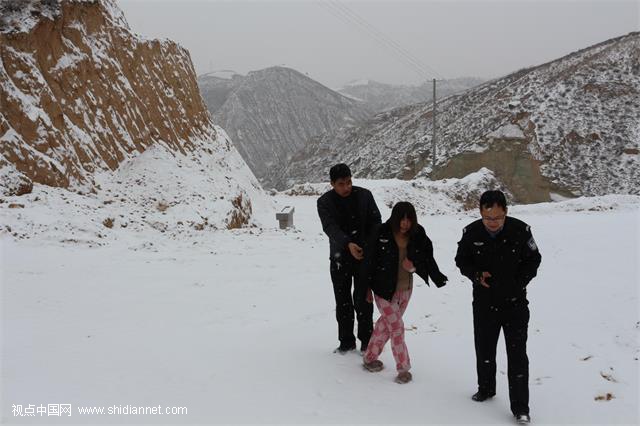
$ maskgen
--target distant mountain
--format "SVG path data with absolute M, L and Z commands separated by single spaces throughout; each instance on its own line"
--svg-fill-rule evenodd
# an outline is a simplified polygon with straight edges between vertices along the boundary
M 425 176 L 432 178 L 462 177 L 483 167 L 490 169 L 511 191 L 518 202 L 548 201 L 556 194 L 565 196 L 598 195 L 613 193 L 640 194 L 640 101 L 640 33 L 633 33 L 606 41 L 545 64 L 515 72 L 439 102 L 437 116 L 438 131 L 436 165 L 432 168 L 432 137 L 433 113 L 431 103 L 426 103 L 398 108 L 377 115 L 359 128 L 345 129 L 317 138 L 296 154 L 275 180 L 281 189 L 296 183 L 325 181 L 327 168 L 337 162 L 350 163 L 357 177 L 408 179 Z
M 211 114 L 216 113 L 223 105 L 233 91 L 240 85 L 244 78 L 244 76 L 229 70 L 223 70 L 204 74 L 198 77 L 198 85 L 204 101 Z
M 7 197 L 28 195 L 37 184 L 61 188 L 85 195 L 90 198 L 101 191 L 101 183 L 112 185 L 111 202 L 140 204 L 143 211 L 163 201 L 162 214 L 170 213 L 174 204 L 183 214 L 188 200 L 207 198 L 197 213 L 189 212 L 189 216 L 208 217 L 208 225 L 236 227 L 249 223 L 253 219 L 252 201 L 265 197 L 258 182 L 222 130 L 215 127 L 200 95 L 193 66 L 188 51 L 172 41 L 140 38 L 131 31 L 122 12 L 113 0 L 82 1 L 78 0 L 12 0 L 0 3 L 0 168 L 0 196 Z M 169 197 L 160 181 L 186 186 Z M 167 169 L 176 170 L 172 176 L 188 176 L 188 181 L 176 182 L 167 175 Z M 151 164 L 163 164 L 155 169 Z M 178 215 L 178 221 L 188 223 Z
M 242 156 L 258 178 L 267 186 L 272 185 L 271 174 L 286 166 L 292 153 L 304 147 L 311 138 L 342 127 L 350 127 L 362 122 L 372 114 L 359 102 L 339 94 L 293 69 L 278 66 L 252 72 L 245 76 L 234 76 L 230 79 L 204 75 L 198 79 L 202 95 L 215 120 L 228 132 Z
M 345 95 L 361 101 L 371 110 L 377 112 L 381 112 L 408 105 L 415 104 L 432 100 L 433 92 L 433 86 L 432 82 L 426 82 L 420 85 L 394 85 L 382 83 L 371 80 L 359 80 L 348 83 L 337 91 Z M 461 78 L 438 81 L 436 85 L 436 98 L 442 98 L 452 94 L 462 92 L 472 87 L 482 84 L 485 80 L 470 77 L 468 78 Z

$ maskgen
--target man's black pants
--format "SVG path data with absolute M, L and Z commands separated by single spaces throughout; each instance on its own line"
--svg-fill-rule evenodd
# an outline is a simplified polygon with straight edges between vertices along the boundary
M 515 414 L 529 413 L 528 362 L 526 347 L 529 317 L 528 301 L 525 299 L 502 305 L 493 306 L 489 303 L 473 301 L 474 334 L 479 391 L 490 394 L 495 393 L 496 385 L 496 349 L 501 327 L 504 334 L 508 365 L 508 376 L 511 411 Z
M 357 317 L 358 325 L 357 337 L 365 346 L 369 343 L 373 328 L 373 304 L 366 301 L 366 283 L 361 278 L 360 263 L 343 257 L 339 260 L 331 259 L 330 264 L 330 270 L 336 304 L 336 319 L 338 323 L 338 337 L 342 346 L 355 345 L 354 328 L 354 309 Z M 351 292 L 353 282 L 353 297 Z

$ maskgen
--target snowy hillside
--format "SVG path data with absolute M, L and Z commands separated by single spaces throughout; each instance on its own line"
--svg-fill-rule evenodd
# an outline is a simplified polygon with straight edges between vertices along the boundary
M 130 228 L 104 230 L 106 245 L 99 247 L 67 241 L 60 244 L 51 228 L 25 241 L 0 234 L 3 261 L 2 336 L 2 423 L 33 423 L 33 419 L 12 415 L 12 405 L 71 404 L 72 416 L 54 419 L 65 424 L 127 423 L 164 424 L 224 423 L 325 424 L 514 424 L 509 411 L 503 339 L 499 342 L 497 397 L 481 405 L 469 399 L 476 386 L 469 282 L 458 273 L 453 260 L 462 227 L 477 217 L 477 210 L 466 211 L 425 186 L 413 190 L 404 182 L 355 180 L 355 184 L 373 189 L 384 219 L 391 213 L 387 203 L 396 197 L 423 199 L 418 215 L 434 243 L 436 260 L 450 281 L 443 289 L 428 287 L 418 280 L 404 320 L 414 379 L 408 386 L 394 383 L 393 360 L 388 346 L 380 357 L 388 368 L 375 374 L 363 371 L 357 352 L 342 356 L 331 353 L 337 342 L 334 305 L 327 260 L 328 243 L 316 214 L 316 196 L 275 195 L 277 206 L 295 206 L 295 230 L 275 230 L 275 220 L 261 228 L 166 232 L 131 222 Z M 531 316 L 529 336 L 531 411 L 534 424 L 638 424 L 639 392 L 638 244 L 640 196 L 608 196 L 512 207 L 509 213 L 530 223 L 544 259 L 538 276 L 529 286 Z M 80 407 L 128 406 L 186 407 L 187 413 L 172 415 L 79 414 Z M 34 200 L 30 208 L 46 215 L 53 210 Z M 83 220 L 69 206 L 69 222 Z M 103 200 L 116 186 L 108 186 L 95 202 Z
M 197 79 L 200 92 L 207 107 L 212 116 L 217 117 L 216 113 L 224 104 L 232 92 L 240 85 L 243 80 L 243 76 L 232 71 L 219 71 L 217 72 L 212 72 L 201 75 Z
M 328 88 L 299 72 L 289 68 L 277 66 L 251 72 L 246 76 L 234 76 L 231 80 L 205 75 L 199 77 L 200 90 L 215 120 L 228 132 L 239 151 L 253 172 L 267 188 L 272 186 L 272 174 L 286 166 L 292 153 L 304 147 L 310 138 L 341 127 L 351 127 L 365 120 L 371 114 L 361 103 L 348 98 Z
M 30 194 L 0 198 L 0 214 L 2 218 L 2 232 L 16 239 L 41 239 L 51 242 L 98 246 L 105 245 L 131 234 L 136 235 L 146 232 L 165 234 L 172 237 L 191 235 L 216 229 L 227 229 L 245 226 L 255 227 L 268 222 L 275 213 L 273 202 L 268 199 L 240 156 L 230 145 L 228 138 L 216 142 L 220 146 L 219 151 L 201 157 L 176 153 L 161 145 L 150 147 L 143 153 L 126 161 L 114 172 L 103 172 L 96 175 L 96 192 L 84 196 L 65 189 L 36 184 Z M 218 137 L 225 138 L 224 130 L 216 128 Z
M 640 179 L 640 102 L 640 33 L 632 33 L 579 51 L 549 63 L 520 71 L 440 101 L 438 108 L 438 130 L 436 167 L 432 171 L 432 107 L 430 103 L 400 108 L 379 114 L 359 128 L 345 129 L 316 139 L 303 150 L 295 154 L 290 165 L 279 173 L 279 187 L 286 188 L 295 183 L 321 181 L 330 166 L 339 162 L 349 163 L 358 177 L 411 179 L 416 176 L 429 176 L 433 178 L 460 177 L 486 166 L 523 202 L 550 200 L 554 193 L 566 196 L 637 193 Z
M 276 225 L 273 200 L 268 198 L 254 180 L 247 177 L 243 180 L 239 178 L 246 167 L 237 152 L 224 158 L 224 162 L 173 154 L 163 146 L 158 146 L 125 163 L 114 173 L 107 172 L 97 175 L 98 189 L 94 195 L 80 195 L 61 189 L 36 184 L 31 194 L 0 198 L 0 213 L 3 219 L 0 235 L 5 234 L 17 240 L 37 239 L 49 242 L 101 246 L 127 238 L 144 239 L 160 233 L 177 240 L 204 232 L 246 226 L 253 228 L 270 228 Z M 474 208 L 481 192 L 487 188 L 501 188 L 500 184 L 489 170 L 484 169 L 461 179 L 452 179 L 433 182 L 423 178 L 413 181 L 385 180 L 365 182 L 381 203 L 390 208 L 396 201 L 405 200 L 413 202 L 418 210 L 430 215 L 464 211 Z M 329 184 L 307 184 L 292 188 L 287 195 L 320 195 L 329 188 Z M 214 178 L 202 172 L 222 168 L 225 179 Z M 225 133 L 218 127 L 220 135 Z M 238 194 L 231 197 L 226 194 Z
M 408 201 L 414 204 L 416 210 L 426 215 L 433 215 L 463 212 L 467 210 L 476 210 L 479 196 L 488 188 L 502 189 L 511 199 L 511 194 L 490 170 L 484 168 L 461 179 L 456 178 L 433 181 L 424 178 L 406 181 L 396 179 L 376 180 L 363 180 L 367 188 L 371 190 L 376 197 L 378 204 L 383 204 L 390 209 L 397 201 Z M 282 193 L 293 196 L 299 195 L 318 196 L 331 189 L 330 183 L 318 184 L 311 184 L 307 183 L 295 185 Z
M 433 94 L 432 82 L 426 82 L 420 85 L 397 85 L 387 84 L 365 79 L 350 81 L 342 87 L 336 90 L 342 94 L 361 101 L 372 111 L 376 112 L 381 112 L 404 106 L 431 101 Z M 455 79 L 444 80 L 438 81 L 437 94 L 438 99 L 457 93 L 462 92 L 472 87 L 479 85 L 485 81 L 477 78 L 459 78 Z
M 113 0 L 63 0 L 42 2 L 34 1 L 1 3 L 3 17 L 0 27 L 0 185 L 1 204 L 25 205 L 19 225 L 33 223 L 35 228 L 12 232 L 37 233 L 51 220 L 60 216 L 58 207 L 70 217 L 96 222 L 80 228 L 95 237 L 101 232 L 103 220 L 116 227 L 158 222 L 157 227 L 178 232 L 181 226 L 239 227 L 259 220 L 251 215 L 272 209 L 259 184 L 223 130 L 215 127 L 199 93 L 193 66 L 188 51 L 171 41 L 146 39 L 133 33 Z M 49 209 L 43 222 L 29 216 L 33 202 Z M 61 198 L 71 200 L 68 206 L 56 204 Z M 97 218 L 87 212 L 91 210 L 105 217 Z M 69 228 L 63 226 L 58 230 L 61 234 Z

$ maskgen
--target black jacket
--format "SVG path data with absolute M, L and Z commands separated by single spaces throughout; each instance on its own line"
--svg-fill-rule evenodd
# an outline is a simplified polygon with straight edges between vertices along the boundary
M 369 190 L 353 185 L 349 200 L 352 204 L 354 216 L 350 224 L 355 228 L 349 233 L 345 227 L 345 213 L 341 208 L 341 203 L 346 202 L 333 189 L 322 195 L 317 201 L 317 208 L 323 230 L 330 239 L 330 258 L 335 259 L 345 255 L 349 258 L 353 259 L 347 247 L 348 243 L 354 242 L 363 248 L 371 233 L 381 222 L 381 216 L 372 194 Z
M 537 275 L 537 270 L 541 262 L 541 256 L 530 229 L 527 224 L 517 219 L 507 216 L 503 228 L 493 239 L 484 226 L 480 218 L 464 228 L 462 237 L 458 244 L 458 248 L 455 261 L 462 274 L 469 278 L 473 284 L 473 293 L 474 301 L 497 304 L 526 298 L 526 285 Z M 485 281 L 491 286 L 487 288 L 479 283 L 479 274 L 485 271 L 491 273 L 491 277 Z
M 365 255 L 365 269 L 370 287 L 376 295 L 390 301 L 396 291 L 399 261 L 399 249 L 395 241 L 389 220 L 374 232 Z M 414 233 L 410 235 L 407 247 L 407 258 L 412 261 L 416 269 L 416 273 L 429 285 L 429 276 L 438 288 L 446 285 L 447 277 L 441 273 L 433 256 L 433 246 L 423 227 L 418 224 Z

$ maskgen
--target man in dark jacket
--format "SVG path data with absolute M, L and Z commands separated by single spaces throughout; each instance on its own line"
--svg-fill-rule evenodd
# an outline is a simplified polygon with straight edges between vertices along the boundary
M 351 172 L 347 164 L 337 164 L 330 169 L 330 178 L 332 189 L 320 197 L 317 202 L 317 208 L 324 232 L 328 235 L 330 244 L 330 271 L 336 303 L 336 317 L 338 324 L 338 336 L 340 344 L 335 352 L 343 354 L 356 348 L 354 332 L 354 308 L 357 316 L 358 324 L 357 338 L 361 341 L 361 350 L 366 350 L 373 328 L 373 305 L 366 301 L 367 285 L 360 270 L 364 251 L 364 244 L 372 230 L 381 223 L 381 216 L 370 190 L 352 185 Z M 353 298 L 351 293 L 353 280 Z
M 506 198 L 501 191 L 488 191 L 482 194 L 480 201 L 480 218 L 464 228 L 462 238 L 459 242 L 455 261 L 462 274 L 473 282 L 473 310 L 478 392 L 471 397 L 476 401 L 483 401 L 494 396 L 496 387 L 496 347 L 501 327 L 504 334 L 507 353 L 509 390 L 511 410 L 519 423 L 529 423 L 528 359 L 526 349 L 529 315 L 526 287 L 535 276 L 542 259 L 529 226 L 520 220 L 507 216 Z

